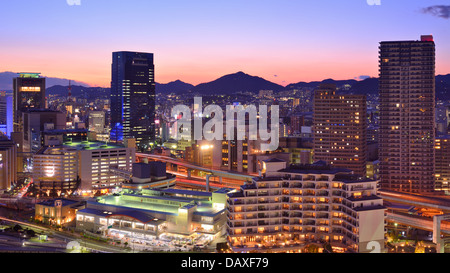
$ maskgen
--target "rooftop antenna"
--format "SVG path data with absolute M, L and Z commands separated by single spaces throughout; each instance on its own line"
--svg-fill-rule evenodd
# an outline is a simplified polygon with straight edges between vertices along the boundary
M 69 80 L 68 93 L 68 100 L 70 103 L 71 99 L 72 91 L 71 80 Z

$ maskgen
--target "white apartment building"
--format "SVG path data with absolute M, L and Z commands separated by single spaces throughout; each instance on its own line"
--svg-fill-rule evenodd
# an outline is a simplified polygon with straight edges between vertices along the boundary
M 234 251 L 239 252 L 257 251 L 262 252 L 303 252 L 311 245 L 315 245 L 320 249 L 324 250 L 324 243 L 330 244 L 334 252 L 371 252 L 374 244 L 384 253 L 385 215 L 383 201 L 377 194 L 377 185 L 378 181 L 366 179 L 355 175 L 350 170 L 333 168 L 320 162 L 310 165 L 296 165 L 286 168 L 286 164 L 279 161 L 272 160 L 264 163 L 263 176 L 255 179 L 251 182 L 242 186 L 240 190 L 228 194 L 227 207 L 227 240 Z
M 135 148 L 130 148 L 111 145 L 99 142 L 70 143 L 71 146 L 75 145 L 79 153 L 79 175 L 81 180 L 80 189 L 88 192 L 94 190 L 108 190 L 120 186 L 121 184 L 126 178 L 118 175 L 116 173 L 110 172 L 110 167 L 123 170 L 128 172 L 132 172 L 132 166 L 135 161 Z

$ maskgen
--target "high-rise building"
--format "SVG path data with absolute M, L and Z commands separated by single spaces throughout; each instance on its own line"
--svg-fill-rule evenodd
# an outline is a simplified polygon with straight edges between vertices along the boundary
M 291 116 L 290 115 L 290 120 L 291 132 L 294 134 L 300 134 L 301 132 L 301 127 L 304 126 L 304 117 L 301 115 L 296 114 Z
M 18 132 L 22 131 L 22 112 L 28 109 L 43 109 L 46 107 L 45 102 L 45 85 L 46 79 L 40 76 L 40 73 L 19 73 L 19 76 L 13 79 L 13 107 L 14 127 L 14 131 Z
M 366 159 L 367 155 L 366 132 L 367 127 L 366 116 L 366 97 L 363 95 L 342 95 L 336 94 L 336 86 L 332 84 L 323 84 L 316 90 L 314 100 L 313 134 L 314 144 L 314 161 L 322 160 L 336 167 L 347 168 L 362 176 L 366 176 Z
M 434 187 L 436 191 L 440 191 L 449 192 L 450 188 L 450 139 L 450 135 L 436 137 L 435 142 L 435 187 Z
M 2 92 L 0 92 L 0 132 L 9 137 L 11 137 L 11 133 L 12 133 L 14 128 L 13 125 L 13 98 L 12 93 Z
M 149 147 L 150 142 L 154 142 L 155 138 L 155 86 L 153 53 L 127 52 L 114 52 L 112 66 L 111 97 L 111 141 L 116 142 L 121 142 L 125 139 L 130 138 L 135 138 L 138 149 L 145 149 Z
M 17 148 L 16 144 L 5 136 L 0 136 L 0 193 L 6 190 L 10 190 L 12 185 L 17 182 Z
M 65 114 L 59 111 L 46 109 L 26 109 L 22 114 L 22 127 L 23 137 L 19 143 L 20 152 L 30 153 L 34 153 L 38 151 L 42 146 L 42 142 L 43 132 L 49 129 L 61 130 L 65 128 Z
M 380 164 L 380 176 L 382 188 L 397 191 L 416 193 L 432 192 L 434 188 L 434 153 L 435 131 L 435 44 L 432 36 L 422 36 L 420 41 L 388 41 L 380 43 L 379 58 L 379 64 L 380 78 L 379 82 L 380 110 L 379 150 Z
M 105 129 L 105 112 L 103 111 L 91 111 L 89 114 L 89 131 L 95 132 L 98 133 L 104 133 Z

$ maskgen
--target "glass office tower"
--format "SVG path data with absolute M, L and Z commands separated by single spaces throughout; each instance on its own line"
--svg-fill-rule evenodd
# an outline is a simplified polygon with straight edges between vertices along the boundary
M 116 142 L 122 142 L 126 139 L 135 138 L 136 144 L 140 150 L 146 150 L 155 140 L 155 87 L 153 53 L 128 52 L 123 51 L 121 52 L 113 52 L 111 92 L 111 141 Z

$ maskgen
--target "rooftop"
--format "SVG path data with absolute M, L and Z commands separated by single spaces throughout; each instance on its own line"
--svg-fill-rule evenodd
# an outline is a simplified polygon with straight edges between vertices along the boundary
M 178 215 L 179 208 L 191 208 L 197 206 L 195 214 L 213 216 L 221 212 L 221 210 L 213 208 L 209 198 L 212 194 L 211 193 L 185 190 L 169 190 L 168 193 L 182 193 L 186 195 L 182 197 L 166 195 L 164 194 L 167 190 L 161 191 L 162 195 L 145 195 L 125 193 L 121 195 L 114 195 L 104 196 L 97 198 L 97 204 L 103 204 L 126 210 L 141 210 L 147 213 L 160 213 L 172 215 Z M 202 197 L 208 197 L 203 199 L 192 197 L 186 197 L 192 195 Z
M 276 158 L 271 158 L 273 159 L 263 160 L 265 162 L 286 162 L 286 161 Z
M 123 146 L 113 145 L 103 142 L 91 141 L 71 142 L 64 142 L 63 146 L 73 148 L 79 150 L 102 150 L 111 149 L 126 148 Z
M 357 183 L 372 182 L 376 182 L 377 180 L 370 179 L 354 174 L 338 174 L 334 177 L 334 181 L 338 181 L 346 183 Z
M 172 194 L 176 194 L 192 196 L 207 197 L 211 197 L 213 193 L 209 192 L 199 191 L 190 190 L 176 189 L 170 188 L 168 189 L 161 190 L 162 192 Z
M 18 76 L 21 78 L 40 78 L 40 74 L 42 73 L 36 73 L 24 72 L 20 72 L 22 73 L 18 73 Z
M 51 199 L 42 201 L 38 203 L 37 204 L 49 207 L 54 207 L 55 205 L 55 201 L 58 200 L 62 201 L 62 206 L 69 206 L 74 205 L 80 203 L 80 201 L 72 200 L 63 198 L 60 198 L 56 199 Z
M 142 223 L 148 223 L 156 225 L 158 225 L 164 222 L 164 220 L 161 220 L 157 219 L 150 214 L 142 211 L 136 210 L 120 210 L 116 212 L 110 212 L 108 211 L 89 208 L 84 208 L 86 209 L 79 210 L 79 212 L 84 213 L 108 217 L 106 218 L 113 217 L 119 217 L 123 216 L 133 218 Z
M 358 212 L 372 210 L 382 210 L 386 209 L 386 207 L 381 205 L 376 205 L 372 206 L 358 207 L 354 208 L 354 210 Z

